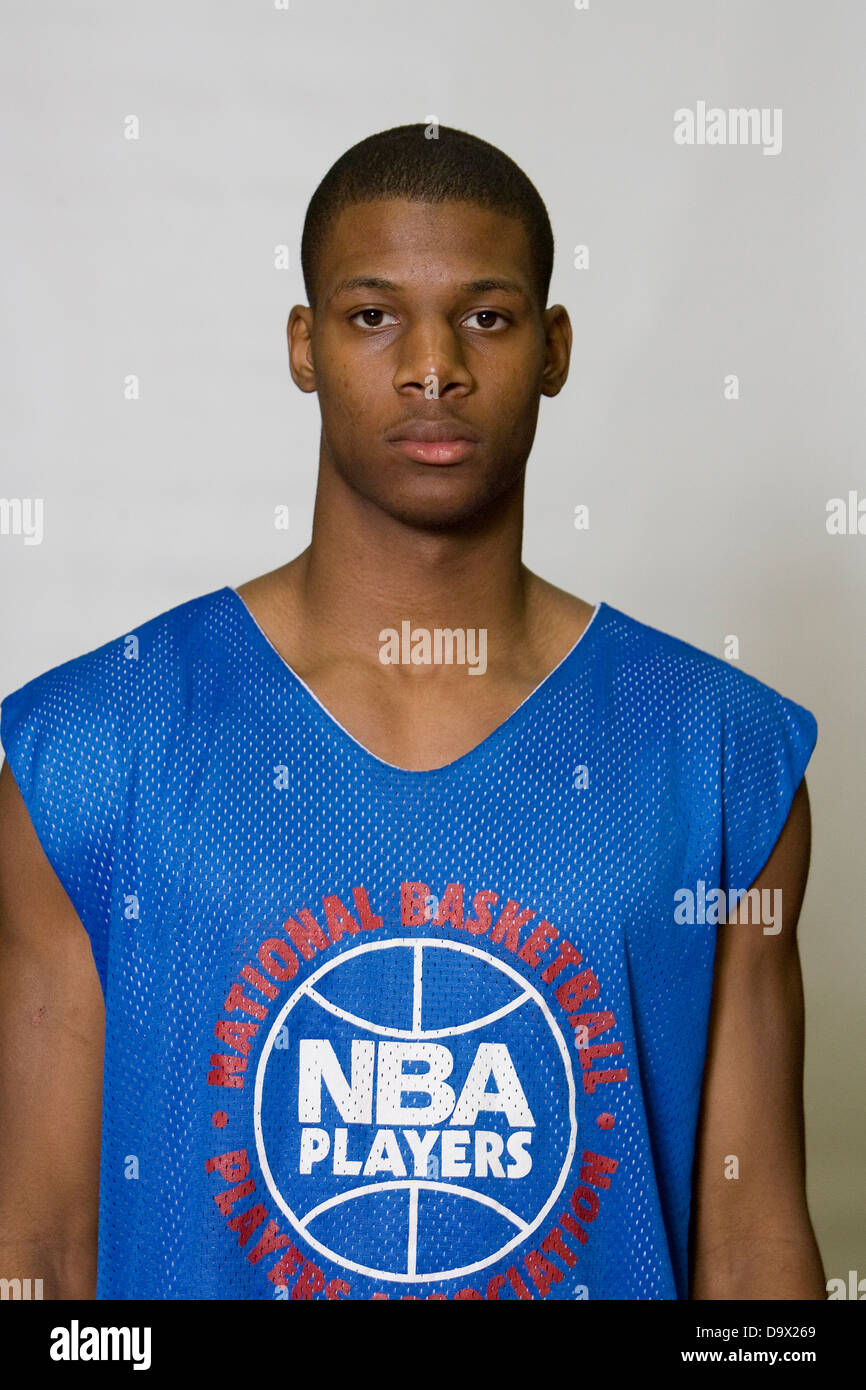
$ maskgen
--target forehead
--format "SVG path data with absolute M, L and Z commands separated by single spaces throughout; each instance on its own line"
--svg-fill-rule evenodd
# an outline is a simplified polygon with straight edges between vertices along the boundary
M 514 280 L 521 284 L 528 295 L 532 295 L 533 275 L 528 237 L 522 221 L 511 215 L 472 203 L 454 201 L 434 203 L 389 199 L 352 204 L 342 209 L 330 227 L 319 260 L 320 297 L 327 300 L 342 281 L 363 275 L 394 281 L 402 286 L 423 288 L 484 279 Z

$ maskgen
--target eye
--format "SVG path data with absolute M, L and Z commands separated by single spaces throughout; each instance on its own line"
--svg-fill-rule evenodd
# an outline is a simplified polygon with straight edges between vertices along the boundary
M 507 326 L 509 320 L 500 311 L 490 310 L 480 310 L 475 312 L 464 322 L 468 323 L 470 318 L 487 319 L 485 320 L 498 319 L 502 320 L 503 326 Z M 495 329 L 496 326 L 491 322 L 487 322 L 476 325 L 485 330 Z
M 362 316 L 381 316 L 386 315 L 395 322 L 397 321 L 395 315 L 387 315 L 387 311 L 370 307 L 361 310 L 350 316 L 349 321 L 354 323 Z M 368 317 L 358 326 L 376 328 L 384 326 L 381 321 L 373 321 Z

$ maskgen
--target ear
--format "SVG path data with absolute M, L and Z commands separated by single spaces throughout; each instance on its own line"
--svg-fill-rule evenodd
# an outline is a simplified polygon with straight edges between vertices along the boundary
M 542 394 L 549 396 L 556 396 L 562 388 L 567 378 L 569 366 L 572 341 L 572 329 L 567 311 L 563 305 L 554 305 L 545 311 L 543 320 L 545 329 L 546 355 L 542 376 Z
M 312 355 L 312 335 L 313 313 L 309 306 L 295 305 L 290 312 L 287 329 L 290 372 L 295 383 L 303 392 L 316 392 L 315 372 Z

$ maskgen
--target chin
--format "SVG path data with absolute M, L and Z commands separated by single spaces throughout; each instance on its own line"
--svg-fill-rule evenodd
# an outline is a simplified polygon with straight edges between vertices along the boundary
M 395 494 L 374 496 L 369 498 L 401 524 L 431 531 L 453 530 L 478 524 L 482 516 L 492 505 L 499 494 L 488 488 L 479 488 L 477 484 L 470 488 L 455 481 L 450 485 L 442 486 L 443 478 L 438 486 L 405 487 Z
M 392 509 L 390 513 L 394 519 L 406 526 L 422 531 L 433 533 L 453 532 L 477 525 L 479 513 L 476 509 L 470 512 L 459 509 L 446 510 L 440 509 L 420 509 Z
M 453 530 L 480 525 L 485 515 L 501 503 L 519 481 L 525 469 L 525 461 L 513 460 L 492 470 L 481 458 L 469 464 L 441 465 L 396 465 L 390 457 L 378 468 L 350 466 L 338 469 L 347 485 L 383 513 L 404 525 L 431 532 Z

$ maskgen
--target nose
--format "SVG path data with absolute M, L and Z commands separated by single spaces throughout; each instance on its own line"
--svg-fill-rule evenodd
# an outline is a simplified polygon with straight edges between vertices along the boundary
M 397 363 L 394 374 L 394 389 L 403 394 L 422 394 L 428 397 L 442 396 L 447 392 L 452 395 L 463 395 L 473 388 L 473 379 L 466 363 L 461 343 L 450 322 L 445 317 L 429 315 L 416 320 L 400 337 Z

